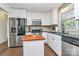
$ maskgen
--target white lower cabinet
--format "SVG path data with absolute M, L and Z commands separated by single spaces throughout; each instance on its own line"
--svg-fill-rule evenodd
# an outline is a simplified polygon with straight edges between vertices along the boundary
M 45 39 L 44 43 L 47 43 L 48 41 L 47 42 L 48 36 L 47 32 L 42 32 L 42 35 Z
M 53 44 L 54 46 L 52 48 L 57 54 L 61 56 L 62 54 L 62 43 L 61 36 L 55 35 L 54 36 Z
M 48 34 L 48 40 L 47 44 L 51 47 L 52 47 L 52 42 L 53 44 L 52 37 L 52 36 L 49 32 Z
M 56 52 L 57 55 L 61 56 L 62 54 L 62 42 L 61 37 L 63 37 L 55 34 L 49 33 L 48 34 L 48 42 L 47 43 L 51 48 L 52 49 Z
M 50 47 L 51 49 L 55 51 L 57 55 L 61 56 L 62 54 L 62 36 L 51 33 L 43 32 L 42 35 L 45 39 L 44 43 L 47 43 Z

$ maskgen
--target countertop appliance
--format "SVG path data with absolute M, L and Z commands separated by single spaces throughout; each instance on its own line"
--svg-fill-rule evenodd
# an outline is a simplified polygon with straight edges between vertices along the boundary
M 25 30 L 26 22 L 25 24 L 26 20 L 25 18 L 9 18 L 9 39 L 8 43 L 9 43 L 8 47 L 18 47 L 23 46 L 23 44 L 21 38 L 24 34 L 25 36 Z

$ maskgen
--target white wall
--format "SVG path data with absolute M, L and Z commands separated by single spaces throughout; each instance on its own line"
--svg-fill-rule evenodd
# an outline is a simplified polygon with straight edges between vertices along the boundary
M 7 41 L 7 19 L 8 21 L 7 15 L 0 10 L 0 43 L 2 43 L 6 41 Z
M 8 31 L 8 24 L 7 24 L 8 18 L 6 18 L 6 15 L 3 14 L 3 16 L 2 15 L 0 15 L 0 43 L 3 43 L 3 42 L 7 41 L 8 38 L 8 35 L 9 35 L 9 31 Z M 9 14 L 9 10 L 11 9 L 5 3 L 0 3 L 0 8 L 1 8 L 6 11 L 5 13 L 7 13 L 7 15 Z M 3 18 L 3 20 L 1 20 Z M 1 12 L 1 11 L 0 11 Z M 8 17 L 8 16 L 7 16 Z

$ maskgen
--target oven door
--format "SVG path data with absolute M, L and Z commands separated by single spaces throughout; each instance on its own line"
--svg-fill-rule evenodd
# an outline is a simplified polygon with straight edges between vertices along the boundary
M 62 42 L 62 46 L 63 50 L 62 48 L 63 52 L 63 56 L 79 56 L 79 47 L 71 44 L 64 41 Z

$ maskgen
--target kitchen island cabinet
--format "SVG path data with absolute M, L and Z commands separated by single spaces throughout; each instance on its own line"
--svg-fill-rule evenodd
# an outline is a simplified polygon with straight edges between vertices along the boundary
M 26 35 L 22 38 L 23 42 L 23 56 L 44 56 L 44 37 L 40 35 Z

